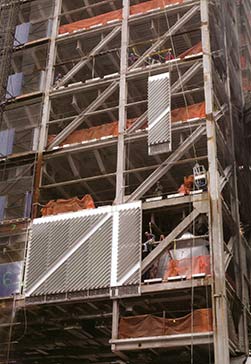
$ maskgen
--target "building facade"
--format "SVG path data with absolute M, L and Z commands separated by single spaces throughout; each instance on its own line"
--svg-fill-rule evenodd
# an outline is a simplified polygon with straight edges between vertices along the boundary
M 64 364 L 81 363 L 213 363 L 218 364 L 245 363 L 249 354 L 251 249 L 250 238 L 251 171 L 249 137 L 251 73 L 251 2 L 246 0 L 73 0 L 13 1 L 1 3 L 1 66 L 0 183 L 0 274 L 1 278 L 0 363 Z

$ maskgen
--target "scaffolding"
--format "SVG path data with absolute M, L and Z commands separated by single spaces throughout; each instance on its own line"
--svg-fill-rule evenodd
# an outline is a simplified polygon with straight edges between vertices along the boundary
M 251 271 L 250 226 L 251 181 L 250 170 L 250 87 L 251 81 L 250 20 L 251 2 L 239 0 L 83 0 L 47 0 L 43 3 L 35 0 L 1 4 L 1 9 L 14 15 L 5 17 L 11 23 L 5 35 L 1 61 L 1 99 L 4 104 L 0 133 L 0 295 L 1 299 L 0 330 L 1 363 L 71 364 L 151 363 L 236 364 L 245 363 L 249 355 Z

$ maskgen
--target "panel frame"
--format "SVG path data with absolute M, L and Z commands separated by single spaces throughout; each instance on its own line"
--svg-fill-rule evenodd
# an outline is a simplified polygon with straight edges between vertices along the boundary
M 112 295 L 112 289 L 124 284 L 118 281 L 117 275 L 117 271 L 119 259 L 119 249 L 119 218 L 123 211 L 133 210 L 140 211 L 139 219 L 137 219 L 137 225 L 139 228 L 137 232 L 138 236 L 136 242 L 135 248 L 138 252 L 138 262 L 135 272 L 138 272 L 138 279 L 136 279 L 136 285 L 140 285 L 141 281 L 141 242 L 142 230 L 141 226 L 142 222 L 142 204 L 140 200 L 129 204 L 122 205 L 101 207 L 96 209 L 88 210 L 83 210 L 76 212 L 64 213 L 35 219 L 33 222 L 34 227 L 45 224 L 55 224 L 72 219 L 100 216 L 101 218 L 98 222 L 90 226 L 87 230 L 84 235 L 78 238 L 76 242 L 68 247 L 60 257 L 55 256 L 53 263 L 49 265 L 42 275 L 39 273 L 30 286 L 29 284 L 30 280 L 29 275 L 29 264 L 32 264 L 32 255 L 34 250 L 32 250 L 32 233 L 29 241 L 27 257 L 27 263 L 25 275 L 24 293 L 25 297 L 41 295 L 41 288 L 43 284 L 47 282 L 50 284 L 49 278 L 63 266 L 71 257 L 76 252 L 81 248 L 81 246 L 97 233 L 108 220 L 112 219 L 111 243 L 112 254 L 111 258 L 109 287 Z M 48 242 L 47 251 L 47 256 L 50 252 L 49 246 L 51 242 Z M 80 290 L 91 289 L 88 285 Z M 53 292 L 47 292 L 45 288 L 44 294 L 53 294 Z M 60 293 L 68 291 L 61 288 Z M 94 287 L 97 288 L 104 288 L 103 286 L 101 287 Z M 129 262 L 128 263 L 128 267 L 130 267 Z M 36 291 L 40 288 L 40 291 Z

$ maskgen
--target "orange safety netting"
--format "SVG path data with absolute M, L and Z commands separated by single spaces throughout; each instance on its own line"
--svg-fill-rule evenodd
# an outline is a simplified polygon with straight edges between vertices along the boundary
M 108 23 L 113 21 L 122 19 L 122 10 L 120 9 L 93 17 L 88 19 L 85 19 L 65 25 L 62 25 L 59 29 L 59 34 L 68 33 L 78 30 L 83 29 L 88 29 L 91 27 L 99 25 L 104 25 Z M 130 7 L 130 14 L 132 15 L 140 13 L 144 13 L 157 8 L 163 8 L 167 5 L 181 3 L 183 3 L 183 0 L 150 0 L 152 1 L 145 2 L 140 4 L 134 5 Z
M 67 212 L 74 212 L 85 209 L 91 209 L 95 208 L 94 202 L 91 196 L 92 195 L 87 194 L 81 199 L 74 197 L 69 199 L 65 199 L 51 200 L 41 209 L 42 216 L 54 215 Z
M 82 142 L 95 139 L 99 139 L 103 137 L 112 136 L 118 136 L 118 123 L 119 122 L 115 121 L 98 126 L 85 129 L 76 130 L 65 139 L 60 145 L 61 146 L 67 144 L 79 143 Z M 129 128 L 133 123 L 136 119 L 128 119 L 127 122 L 127 128 Z M 48 138 L 48 144 L 49 144 L 55 139 L 56 135 L 50 135 Z
M 186 51 L 179 55 L 179 58 L 183 59 L 184 58 L 187 56 L 194 55 L 202 52 L 202 43 L 200 40 L 200 42 Z
M 191 279 L 192 275 L 195 274 L 205 273 L 206 275 L 210 274 L 211 270 L 210 269 L 210 255 L 205 255 L 207 256 L 200 256 L 178 260 L 173 260 L 173 259 L 168 262 L 168 265 L 166 270 L 164 274 L 164 279 L 168 279 L 168 277 L 181 276 L 185 275 L 187 279 Z
M 175 109 L 171 111 L 171 118 L 172 122 L 183 121 L 196 118 L 204 118 L 205 116 L 205 102 L 200 103 L 187 106 L 189 107 L 178 108 L 180 109 Z
M 118 136 L 118 122 L 116 121 L 114 122 L 108 123 L 98 126 L 85 129 L 76 130 L 63 141 L 60 146 L 67 144 L 79 143 L 82 142 L 94 139 L 99 139 L 103 137 L 110 136 Z M 195 118 L 201 118 L 205 117 L 205 102 L 197 104 L 191 105 L 186 108 L 182 108 L 176 109 L 171 111 L 172 122 L 184 121 Z M 127 122 L 127 129 L 133 124 L 136 119 L 128 119 Z M 55 139 L 56 135 L 49 135 L 48 140 L 48 145 Z M 146 123 L 142 128 L 147 126 Z
M 119 339 L 133 338 L 137 338 L 153 336 L 175 335 L 179 334 L 192 333 L 208 332 L 212 331 L 212 309 L 197 309 L 199 310 L 194 310 L 193 315 L 189 314 L 183 317 L 172 319 L 167 318 L 163 318 L 151 315 L 143 315 L 131 317 L 125 317 L 120 319 L 119 328 Z

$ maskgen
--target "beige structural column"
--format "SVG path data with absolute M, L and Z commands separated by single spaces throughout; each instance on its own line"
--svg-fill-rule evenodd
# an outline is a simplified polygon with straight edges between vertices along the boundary
M 130 0 L 123 0 L 122 23 L 121 36 L 120 69 L 119 99 L 119 114 L 118 133 L 117 156 L 116 190 L 116 194 L 114 204 L 120 204 L 124 202 L 125 190 L 125 182 L 124 175 L 126 155 L 125 136 L 126 127 L 127 121 L 127 111 L 126 107 L 127 103 L 127 82 L 126 77 L 128 66 L 128 54 L 129 32 L 129 26 L 128 22 L 130 10 Z M 112 340 L 118 339 L 119 319 L 119 301 L 114 298 L 113 303 L 112 330 Z
M 127 92 L 128 94 L 126 77 L 128 66 L 128 53 L 129 31 L 129 26 L 128 21 L 130 9 L 130 0 L 123 0 L 122 25 L 121 45 L 120 60 L 120 73 L 119 96 L 119 115 L 118 134 L 117 157 L 116 189 L 115 204 L 124 203 L 125 189 L 125 180 L 124 175 L 126 155 L 125 136 L 126 127 L 127 119 Z
M 214 344 L 215 364 L 229 364 L 230 360 L 229 355 L 229 347 L 227 317 L 227 303 L 224 258 L 224 250 L 222 212 L 222 208 L 220 190 L 220 181 L 217 162 L 216 130 L 215 121 L 213 114 L 213 92 L 212 65 L 209 24 L 209 0 L 201 0 L 201 11 L 203 62 L 206 112 L 207 142 L 208 151 L 209 177 L 208 182 L 209 204 L 209 232 L 211 256 L 212 270 L 213 279 L 212 282 L 213 321 L 214 325 Z
M 39 189 L 41 181 L 42 174 L 42 170 L 43 152 L 47 143 L 47 124 L 49 120 L 50 110 L 50 90 L 53 83 L 54 71 L 54 67 L 56 56 L 56 40 L 58 32 L 59 16 L 61 12 L 62 0 L 55 0 L 54 7 L 52 28 L 51 35 L 49 43 L 49 47 L 47 63 L 46 72 L 46 78 L 44 94 L 42 108 L 42 118 L 40 128 L 38 151 L 36 167 L 34 187 L 33 207 L 33 217 L 36 217 L 37 213 L 37 204 L 39 201 Z

